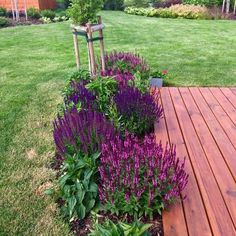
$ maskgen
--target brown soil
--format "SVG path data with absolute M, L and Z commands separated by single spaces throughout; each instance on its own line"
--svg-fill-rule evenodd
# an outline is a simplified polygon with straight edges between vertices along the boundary
M 91 227 L 92 229 L 92 220 L 90 216 L 89 215 L 86 219 L 82 220 L 76 220 L 72 221 L 70 225 L 73 232 L 76 236 L 85 236 L 89 234 Z M 153 220 L 142 218 L 140 221 L 145 224 L 152 224 L 148 231 L 150 232 L 152 236 L 163 236 L 162 218 L 158 215 L 156 215 Z M 108 214 L 99 213 L 99 223 L 101 223 L 109 219 L 115 223 L 116 223 L 120 221 L 130 223 L 134 222 L 132 218 L 126 215 L 122 217 L 118 217 L 114 215 Z
M 42 21 L 39 19 L 29 19 L 26 21 L 25 17 L 20 17 L 20 20 L 17 22 L 15 21 L 11 18 L 7 18 L 9 21 L 9 25 L 6 27 L 13 27 L 21 25 L 35 25 L 42 24 Z

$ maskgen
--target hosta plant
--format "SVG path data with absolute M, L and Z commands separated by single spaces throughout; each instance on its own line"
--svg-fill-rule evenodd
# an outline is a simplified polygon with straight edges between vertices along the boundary
M 146 93 L 142 94 L 138 89 L 130 87 L 126 89 L 121 91 L 116 95 L 114 99 L 117 109 L 118 114 L 121 116 L 121 122 L 126 130 L 127 130 L 131 133 L 141 136 L 147 133 L 150 133 L 154 128 L 154 122 L 159 120 L 162 116 L 163 111 L 161 106 L 159 103 L 159 96 L 157 92 L 153 91 L 153 95 Z
M 99 197 L 104 206 L 104 209 L 114 214 L 128 214 L 135 217 L 147 216 L 152 218 L 155 213 L 161 214 L 162 210 L 174 202 L 175 199 L 179 197 L 181 192 L 186 187 L 188 176 L 184 170 L 185 163 L 176 158 L 176 154 L 175 147 L 171 146 L 162 147 L 161 143 L 156 145 L 155 136 L 146 136 L 142 142 L 133 135 L 126 134 L 125 140 L 121 140 L 118 136 L 108 142 L 102 144 L 102 150 L 100 160 L 99 171 L 101 179 L 99 189 Z
M 90 155 L 79 153 L 72 155 L 66 154 L 61 171 L 61 175 L 58 180 L 59 186 L 59 197 L 63 203 L 61 207 L 61 210 L 64 216 L 70 219 L 74 217 L 82 219 L 90 212 L 95 205 L 98 199 L 98 188 L 96 183 L 97 181 L 97 160 L 99 157 L 100 153 L 95 153 Z

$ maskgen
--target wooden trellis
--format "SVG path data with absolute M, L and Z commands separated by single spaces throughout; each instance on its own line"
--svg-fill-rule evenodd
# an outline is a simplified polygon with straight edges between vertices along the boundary
M 96 65 L 94 49 L 94 41 L 99 41 L 100 50 L 100 54 L 102 69 L 104 72 L 105 68 L 105 58 L 103 36 L 103 30 L 105 27 L 103 23 L 102 22 L 101 16 L 98 16 L 97 20 L 97 24 L 91 24 L 89 23 L 85 25 L 87 26 L 72 26 L 73 37 L 76 61 L 77 68 L 79 69 L 81 65 L 80 53 L 78 39 L 78 35 L 83 36 L 86 38 L 87 43 L 88 55 L 89 69 L 92 76 L 95 76 L 97 72 L 96 71 Z M 93 37 L 93 32 L 98 32 L 98 37 Z

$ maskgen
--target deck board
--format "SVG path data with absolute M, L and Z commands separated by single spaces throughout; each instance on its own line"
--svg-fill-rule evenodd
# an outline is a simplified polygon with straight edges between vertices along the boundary
M 236 150 L 233 144 L 236 142 L 236 134 L 232 132 L 230 138 L 228 138 L 230 125 L 234 125 L 234 109 L 233 102 L 236 97 L 233 90 L 221 88 L 222 89 L 174 88 L 161 88 L 161 98 L 164 110 L 164 118 L 161 123 L 156 125 L 156 133 L 158 138 L 176 144 L 178 157 L 187 157 L 186 166 L 186 170 L 190 176 L 188 185 L 183 194 L 186 194 L 187 198 L 182 202 L 174 206 L 167 212 L 163 213 L 164 235 L 236 235 L 236 184 L 235 180 L 236 168 Z

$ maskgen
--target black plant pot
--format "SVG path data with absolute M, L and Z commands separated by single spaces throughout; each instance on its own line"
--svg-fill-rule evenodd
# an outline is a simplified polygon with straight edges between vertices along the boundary
M 163 85 L 163 79 L 161 78 L 151 78 L 150 83 L 151 87 L 161 88 Z

